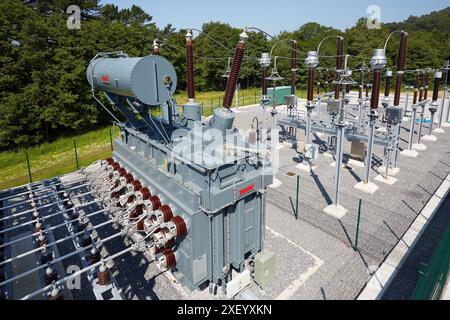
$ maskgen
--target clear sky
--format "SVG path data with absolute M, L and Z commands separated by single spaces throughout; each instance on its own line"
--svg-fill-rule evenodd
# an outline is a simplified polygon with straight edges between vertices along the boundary
M 101 0 L 101 4 L 113 3 L 122 8 L 136 4 L 152 15 L 155 22 L 160 27 L 170 23 L 177 28 L 200 28 L 204 22 L 215 21 L 225 22 L 235 27 L 253 26 L 261 28 L 270 33 L 275 34 L 283 30 L 292 31 L 307 22 L 317 22 L 324 25 L 342 29 L 353 26 L 359 17 L 368 17 L 367 8 L 372 5 L 376 5 L 380 8 L 381 22 L 403 21 L 411 15 L 421 15 L 450 6 L 450 0 L 306 0 L 223 0 L 219 1 L 215 0 Z

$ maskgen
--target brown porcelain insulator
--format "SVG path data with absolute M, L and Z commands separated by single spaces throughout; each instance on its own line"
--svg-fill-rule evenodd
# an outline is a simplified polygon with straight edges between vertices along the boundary
M 433 101 L 437 101 L 439 96 L 439 92 L 440 84 L 441 79 L 436 77 L 435 80 L 433 91 L 433 95 L 432 99 Z
M 147 200 L 151 197 L 151 193 L 149 189 L 146 187 L 143 188 L 138 191 L 141 193 L 142 197 L 143 200 Z
M 115 161 L 111 158 L 108 158 L 105 160 L 108 165 L 112 165 L 114 162 Z
M 390 76 L 386 76 L 385 89 L 385 97 L 389 97 L 390 93 L 390 89 L 391 81 L 392 77 Z
M 312 68 L 308 68 L 307 87 L 307 101 L 313 101 L 314 97 L 314 69 Z
M 145 219 L 141 219 L 137 222 L 136 227 L 138 231 L 143 231 L 144 229 L 144 225 Z
M 167 251 L 163 253 L 166 259 L 166 268 L 169 269 L 173 268 L 176 264 L 176 258 L 174 253 L 172 252 L 174 251 Z
M 126 169 L 122 168 L 121 168 L 117 170 L 119 174 L 119 177 L 122 177 L 126 175 L 127 173 Z
M 57 289 L 58 290 L 53 290 L 49 296 L 48 299 L 54 301 L 60 300 L 64 300 L 64 298 L 63 294 L 61 290 Z
M 133 175 L 129 173 L 128 173 L 124 176 L 126 184 L 130 184 L 134 179 Z
M 380 70 L 375 70 L 374 72 L 372 88 L 371 103 L 371 110 L 376 110 L 378 107 L 379 101 L 380 87 L 381 83 L 382 71 Z
M 152 205 L 153 210 L 156 210 L 160 208 L 161 204 L 161 202 L 158 196 L 151 196 L 149 200 Z
M 48 244 L 48 240 L 46 236 L 41 237 L 43 238 L 38 238 L 38 243 L 40 247 L 44 247 L 43 246 Z
M 45 278 L 45 282 L 46 286 L 47 286 L 53 283 L 53 281 L 56 281 L 58 277 L 58 275 L 57 273 L 53 268 L 50 273 L 46 273 L 48 272 L 46 270 Z
M 175 216 L 177 217 L 172 218 L 172 222 L 175 224 L 177 231 L 177 237 L 179 237 L 183 236 L 187 234 L 187 227 L 184 219 L 180 216 Z
M 190 99 L 194 99 L 195 97 L 194 73 L 194 67 L 193 50 L 193 46 L 192 39 L 191 41 L 190 39 L 186 41 L 186 61 L 187 83 L 187 88 L 188 98 Z
M 88 257 L 88 260 L 90 265 L 94 264 L 100 261 L 101 256 L 100 251 L 97 250 L 94 252 L 91 251 Z
M 165 222 L 166 222 L 170 221 L 173 217 L 173 213 L 171 208 L 167 205 L 164 205 L 159 208 L 159 210 L 163 213 L 164 221 Z
M 402 31 L 399 49 L 397 59 L 397 77 L 395 91 L 394 102 L 394 106 L 399 106 L 400 102 L 400 98 L 402 86 L 403 78 L 403 72 L 405 68 L 406 59 L 407 51 L 408 33 Z
M 263 96 L 267 96 L 267 92 L 268 84 L 267 85 L 268 69 L 266 68 L 262 68 L 262 94 Z
M 40 260 L 42 265 L 46 264 L 52 260 L 53 258 L 52 251 L 51 251 L 47 249 L 47 250 L 41 252 L 41 255 Z
M 140 181 L 138 180 L 134 180 L 131 182 L 132 188 L 133 186 L 133 191 L 135 192 L 139 191 L 142 187 L 142 185 Z
M 115 162 L 112 164 L 113 170 L 117 170 L 116 171 L 120 169 L 121 167 L 119 163 L 117 162 Z
M 110 276 L 110 271 L 109 269 L 105 267 L 104 269 L 101 267 L 97 275 L 99 285 L 105 286 L 109 284 L 111 279 Z
M 232 105 L 233 100 L 241 67 L 244 55 L 245 49 L 245 42 L 240 41 L 236 47 L 236 48 L 232 65 L 225 92 L 223 103 L 223 107 L 229 109 Z

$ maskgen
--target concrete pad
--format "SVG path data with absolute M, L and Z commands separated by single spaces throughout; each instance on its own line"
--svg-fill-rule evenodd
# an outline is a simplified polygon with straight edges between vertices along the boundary
M 397 181 L 397 179 L 393 177 L 389 176 L 387 178 L 380 174 L 374 179 L 377 181 L 388 185 L 392 185 L 396 183 Z
M 349 165 L 356 167 L 363 168 L 365 167 L 365 163 L 364 162 L 352 159 L 351 158 L 348 162 L 348 166 Z
M 414 144 L 413 143 L 412 148 L 418 151 L 424 151 L 427 149 L 427 145 L 426 147 L 425 145 L 421 143 L 422 144 L 416 144 L 418 143 Z
M 442 198 L 437 196 L 436 193 L 429 201 L 422 211 L 421 214 L 424 218 L 428 220 L 429 219 L 433 216 L 436 211 L 437 210 Z
M 410 120 L 410 118 L 408 117 L 403 117 L 402 120 L 402 122 L 409 122 Z
M 436 136 L 432 135 L 426 135 L 422 137 L 422 140 L 432 142 L 436 142 L 438 138 Z
M 407 157 L 413 158 L 417 158 L 419 154 L 417 151 L 412 149 L 413 150 L 407 150 L 407 149 L 400 152 L 400 155 Z
M 333 154 L 329 153 L 330 152 L 327 152 L 323 153 L 323 156 L 327 158 L 333 158 Z
M 354 188 L 368 194 L 373 194 L 380 188 L 375 184 L 371 182 L 365 183 L 363 182 L 365 181 L 361 181 L 361 182 L 355 185 Z
M 440 134 L 445 133 L 445 132 L 446 131 L 441 128 L 437 128 L 433 130 L 433 134 L 434 133 Z
M 273 184 L 269 185 L 268 187 L 272 189 L 275 189 L 281 186 L 282 184 L 282 182 L 278 179 L 274 177 L 273 180 Z
M 305 163 L 301 163 L 295 167 L 300 171 L 310 173 L 312 171 L 317 169 L 317 166 L 311 165 L 313 164 Z
M 316 132 L 317 137 L 320 138 L 324 137 L 325 135 L 325 134 L 318 132 Z
M 440 126 L 442 127 L 446 127 L 446 128 L 450 127 L 450 123 L 444 123 Z
M 388 171 L 388 176 L 392 176 L 393 177 L 397 176 L 400 171 L 400 168 L 396 167 L 394 168 L 389 168 Z M 378 168 L 378 172 L 382 174 L 383 174 L 387 171 L 386 170 L 385 166 L 382 166 Z
M 333 204 L 324 209 L 323 212 L 335 218 L 340 220 L 341 219 L 345 216 L 348 211 L 348 210 L 343 207 L 339 205 L 337 206 Z

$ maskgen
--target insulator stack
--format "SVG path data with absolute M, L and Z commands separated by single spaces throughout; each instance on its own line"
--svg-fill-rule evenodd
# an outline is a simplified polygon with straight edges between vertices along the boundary
M 437 72 L 435 77 L 435 81 L 433 91 L 433 95 L 432 99 L 435 103 L 438 100 L 439 96 L 440 80 L 441 82 L 442 73 L 438 72 Z
M 86 247 L 92 244 L 92 239 L 89 233 L 85 232 L 81 238 L 81 243 L 82 247 Z
M 169 269 L 173 268 L 176 264 L 176 258 L 174 253 L 172 252 L 174 251 L 167 251 L 163 253 L 162 253 L 160 257 L 158 259 L 158 264 L 160 268 L 165 269 Z
M 42 231 L 42 223 L 40 222 L 38 222 L 35 224 L 34 233 L 40 233 L 38 232 Z
M 48 285 L 52 284 L 53 282 L 57 280 L 58 276 L 56 271 L 53 268 L 49 267 L 48 267 L 45 272 L 45 284 Z
M 128 173 L 124 176 L 125 182 L 127 184 L 131 184 L 134 180 L 134 178 L 132 174 Z
M 165 205 L 164 205 L 154 212 L 150 218 L 151 223 L 154 225 L 165 223 L 169 221 L 173 218 L 173 214 L 172 210 L 169 206 Z
M 425 73 L 424 88 L 424 100 L 427 100 L 428 96 L 429 82 L 429 74 L 427 73 Z
M 238 79 L 240 72 L 244 55 L 246 45 L 245 43 L 247 36 L 245 32 L 240 36 L 240 41 L 236 47 L 232 65 L 225 92 L 223 103 L 223 107 L 228 109 L 231 108 L 237 84 Z
M 151 193 L 149 189 L 146 187 L 145 187 L 139 190 L 140 195 L 141 193 L 142 200 L 147 200 L 151 197 Z
M 64 300 L 64 297 L 62 292 L 58 287 L 54 287 L 49 296 L 49 300 Z
M 387 71 L 386 75 L 385 90 L 385 97 L 389 97 L 390 93 L 390 88 L 392 76 L 392 71 Z
M 95 247 L 93 247 L 90 251 L 90 253 L 88 257 L 89 264 L 91 265 L 96 263 L 100 261 L 101 255 L 99 250 Z
M 105 286 L 109 284 L 111 279 L 110 272 L 109 268 L 104 264 L 102 264 L 99 269 L 97 276 L 99 285 Z
M 158 196 L 153 196 L 148 199 L 151 211 L 155 210 L 158 210 L 160 208 L 161 204 L 161 202 Z
M 394 102 L 394 106 L 399 106 L 400 102 L 401 89 L 402 89 L 403 76 L 405 67 L 407 51 L 408 36 L 408 32 L 402 32 L 401 35 L 400 45 L 399 47 L 397 59 L 397 75 L 395 91 Z
M 336 67 L 334 80 L 337 81 L 335 82 L 339 81 L 343 66 L 344 58 L 343 54 L 344 48 L 344 39 L 342 36 L 338 36 L 337 39 L 337 48 Z M 335 93 L 335 99 L 339 99 L 340 95 L 340 88 L 339 84 L 336 83 L 334 87 Z
M 421 79 L 421 73 L 419 72 L 417 72 L 416 75 L 414 89 L 413 105 L 417 104 L 418 96 L 419 87 Z
M 144 224 L 145 220 L 143 219 L 141 219 L 137 222 L 136 227 L 138 231 L 143 231 L 144 229 Z
M 292 44 L 291 51 L 291 95 L 295 95 L 296 87 L 296 81 L 297 61 L 297 41 L 295 40 L 291 40 Z
M 425 73 L 423 72 L 422 71 L 421 76 L 419 92 L 419 102 L 423 101 L 424 89 L 425 77 Z
M 382 72 L 381 70 L 376 70 L 374 71 L 373 80 L 372 90 L 371 101 L 371 110 L 375 110 L 378 109 L 379 102 L 380 86 L 381 82 Z
M 139 205 L 129 214 L 129 218 L 131 219 L 134 219 L 138 217 L 143 214 L 143 210 L 141 205 Z
M 307 88 L 307 100 L 308 102 L 313 101 L 314 97 L 314 69 L 312 68 L 308 68 Z
M 187 227 L 184 219 L 180 216 L 175 216 L 177 217 L 173 217 L 171 221 L 175 224 L 177 232 L 176 236 L 179 237 L 183 236 L 187 234 Z
M 38 243 L 40 247 L 42 247 L 48 244 L 48 240 L 46 236 L 42 233 L 41 233 L 38 238 Z
M 194 75 L 194 68 L 193 47 L 192 34 L 189 30 L 186 36 L 186 61 L 187 83 L 187 90 L 188 98 L 193 100 L 195 97 Z
M 268 69 L 266 68 L 262 68 L 262 94 L 263 96 L 267 96 L 267 91 L 268 84 L 267 86 Z
M 46 264 L 52 260 L 53 258 L 52 251 L 49 250 L 45 248 L 41 253 L 41 258 L 40 256 L 41 264 Z

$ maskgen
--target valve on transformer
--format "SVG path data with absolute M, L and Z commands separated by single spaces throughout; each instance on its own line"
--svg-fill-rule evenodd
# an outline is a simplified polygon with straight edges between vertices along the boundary
M 169 241 L 174 239 L 177 237 L 181 237 L 187 234 L 187 226 L 184 219 L 180 216 L 176 216 L 169 221 L 160 225 L 159 231 L 155 233 L 153 237 L 154 241 L 157 246 L 165 246 Z

